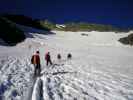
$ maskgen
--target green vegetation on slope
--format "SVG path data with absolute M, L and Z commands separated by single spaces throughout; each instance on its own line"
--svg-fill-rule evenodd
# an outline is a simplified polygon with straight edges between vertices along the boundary
M 57 29 L 56 26 L 57 25 L 47 20 L 41 20 L 39 21 L 41 26 L 44 27 L 45 27 L 52 30 L 53 29 Z
M 40 20 L 40 24 L 43 26 L 48 28 L 52 30 L 56 30 L 69 31 L 75 31 L 73 32 L 78 31 L 103 31 L 101 32 L 108 31 L 112 31 L 116 32 L 129 31 L 127 30 L 122 29 L 115 27 L 114 27 L 110 25 L 95 24 L 91 24 L 82 22 L 76 23 L 72 22 L 74 23 L 70 23 L 62 24 L 66 27 L 59 27 L 61 28 L 57 27 L 56 28 L 56 24 L 51 22 L 47 20 Z
M 117 31 L 118 29 L 113 27 L 110 25 L 106 25 L 96 24 L 92 24 L 80 22 L 81 23 L 71 23 L 65 24 L 66 26 L 64 29 L 64 30 L 69 31 Z

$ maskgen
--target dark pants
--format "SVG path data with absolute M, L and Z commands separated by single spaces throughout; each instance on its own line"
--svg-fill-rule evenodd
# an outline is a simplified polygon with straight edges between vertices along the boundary
M 35 67 L 34 73 L 36 77 L 37 74 L 37 76 L 40 75 L 41 69 L 41 65 L 40 64 L 36 64 Z
M 52 65 L 52 61 L 50 59 L 46 61 L 46 65 L 48 66 L 49 64 Z

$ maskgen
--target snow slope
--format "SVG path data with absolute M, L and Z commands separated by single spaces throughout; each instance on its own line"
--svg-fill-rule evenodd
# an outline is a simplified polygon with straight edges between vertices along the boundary
M 32 100 L 133 100 L 133 60 L 132 62 L 133 56 L 133 48 L 129 46 L 125 46 L 118 42 L 118 39 L 122 37 L 126 36 L 130 33 L 124 33 L 104 32 L 71 32 L 53 31 L 57 34 L 50 35 L 46 35 L 36 34 L 29 33 L 35 38 L 28 38 L 23 42 L 14 47 L 10 47 L 0 46 L 0 77 L 1 75 L 0 82 L 0 100 L 29 100 L 29 98 Z M 41 61 L 42 69 L 42 73 L 41 77 L 35 78 L 33 76 L 33 67 L 30 63 L 30 58 L 37 48 L 40 50 Z M 54 61 L 55 66 L 45 66 L 44 55 L 46 51 L 50 51 L 52 58 L 53 63 Z M 72 60 L 67 60 L 66 57 L 68 52 L 71 52 L 73 56 Z M 57 53 L 61 53 L 62 57 L 62 61 L 58 61 L 56 58 Z M 88 36 L 81 36 L 82 33 L 88 34 Z

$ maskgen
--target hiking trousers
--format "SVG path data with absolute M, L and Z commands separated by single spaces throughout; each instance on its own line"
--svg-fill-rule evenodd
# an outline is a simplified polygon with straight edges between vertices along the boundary
M 34 75 L 37 76 L 35 75 L 40 75 L 41 71 L 41 66 L 42 65 L 38 64 L 33 65 L 35 66 Z

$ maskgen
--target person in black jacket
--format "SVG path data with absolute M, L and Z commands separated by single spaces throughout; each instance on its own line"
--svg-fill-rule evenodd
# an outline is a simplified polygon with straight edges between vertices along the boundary
M 60 60 L 61 60 L 61 54 L 59 54 L 61 53 L 57 54 L 57 59 Z
M 67 57 L 68 61 L 70 59 L 72 59 L 72 54 L 70 53 L 68 53 Z

